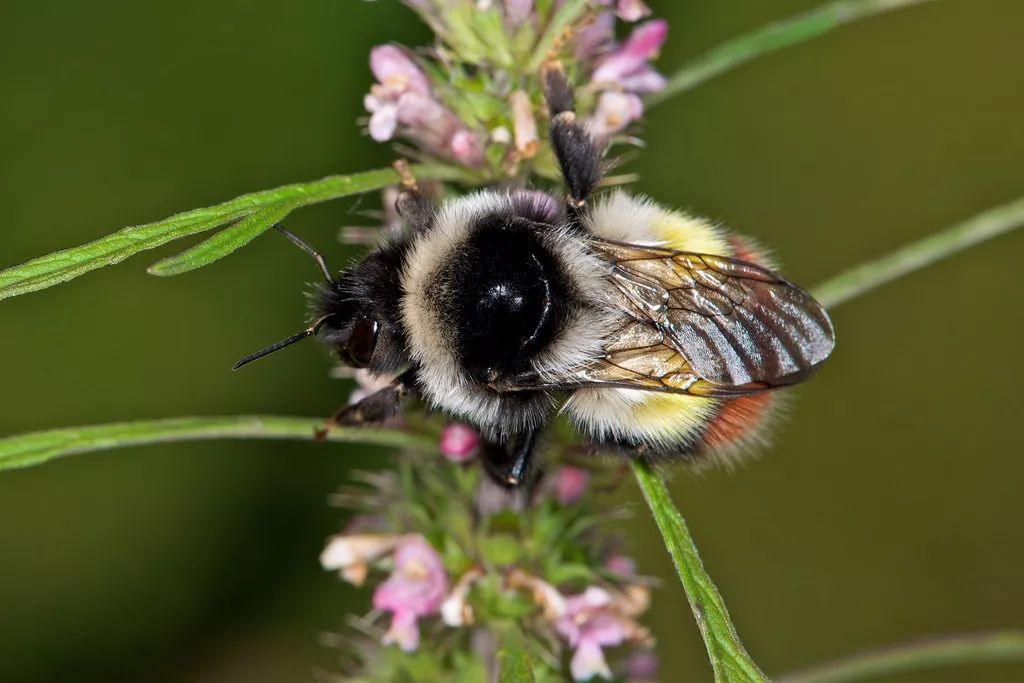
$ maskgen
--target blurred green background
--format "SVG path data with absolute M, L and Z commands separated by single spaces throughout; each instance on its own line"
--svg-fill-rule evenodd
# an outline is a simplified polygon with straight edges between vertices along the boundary
M 791 416 L 764 457 L 737 472 L 675 477 L 673 490 L 752 654 L 767 672 L 777 673 L 891 641 L 950 631 L 1024 626 L 1024 457 L 1020 400 L 1024 235 L 1022 230 L 906 279 L 837 310 L 838 353 L 816 380 L 795 390 Z M 9 265 L 137 223 L 282 183 L 383 166 L 393 155 L 359 132 L 369 47 L 388 40 L 421 44 L 428 32 L 397 2 L 231 0 L 158 3 L 4 1 L 0 7 L 0 264 Z M 375 466 L 383 452 L 299 444 L 229 442 L 163 446 L 90 455 L 0 476 L 0 681 L 304 681 L 316 667 L 332 669 L 335 653 L 317 643 L 318 633 L 340 627 L 347 612 L 366 610 L 369 599 L 320 571 L 316 554 L 342 519 L 324 500 L 351 468 Z M 662 201 L 714 216 L 774 246 L 791 278 L 810 285 L 843 268 L 1024 193 L 1024 5 L 1017 0 L 942 0 L 861 23 L 751 64 L 652 111 L 644 134 L 651 144 L 630 167 L 643 176 L 638 188 Z M 191 414 L 269 413 L 327 415 L 344 400 L 348 388 L 327 376 L 329 357 L 311 344 L 235 375 L 227 370 L 240 355 L 296 329 L 303 319 L 303 284 L 316 276 L 309 259 L 277 238 L 266 237 L 214 267 L 171 280 L 144 274 L 157 252 L 53 289 L 0 303 L 1 435 L 65 425 Z M 660 638 L 664 681 L 711 680 L 702 645 L 654 530 L 631 483 L 622 496 L 638 513 L 628 526 L 643 569 L 667 579 L 648 621 Z M 673 29 L 659 66 L 666 71 L 727 37 L 817 4 L 812 0 L 686 0 L 651 3 Z M 368 223 L 358 212 L 378 205 L 369 198 L 301 211 L 288 224 L 340 263 L 351 254 L 332 242 L 340 225 Z M 1004 664 L 900 677 L 900 681 L 1003 681 L 1024 679 L 1024 668 Z

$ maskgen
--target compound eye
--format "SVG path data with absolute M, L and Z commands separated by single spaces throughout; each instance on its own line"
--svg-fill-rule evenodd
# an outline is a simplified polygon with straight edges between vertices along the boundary
M 366 368 L 369 364 L 378 339 L 379 326 L 376 320 L 364 318 L 357 322 L 354 326 L 346 347 L 347 359 L 350 365 L 357 368 Z

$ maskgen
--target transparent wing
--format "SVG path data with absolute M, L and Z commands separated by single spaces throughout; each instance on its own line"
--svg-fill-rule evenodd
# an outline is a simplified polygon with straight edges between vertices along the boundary
M 546 386 L 612 385 L 651 390 L 725 397 L 754 393 L 799 382 L 809 376 L 830 354 L 834 345 L 834 331 L 825 309 L 806 292 L 771 271 L 754 264 L 730 258 L 599 240 L 594 241 L 591 248 L 611 265 L 610 276 L 614 288 L 609 295 L 608 305 L 624 313 L 622 327 L 610 336 L 605 356 L 573 370 L 562 381 L 542 383 Z M 524 388 L 542 385 L 537 378 L 521 377 L 514 382 Z

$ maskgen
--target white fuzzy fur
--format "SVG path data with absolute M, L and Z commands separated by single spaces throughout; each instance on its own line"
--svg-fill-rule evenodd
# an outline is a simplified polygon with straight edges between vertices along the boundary
M 432 229 L 416 238 L 401 278 L 403 293 L 402 309 L 413 358 L 420 365 L 424 395 L 433 406 L 479 425 L 497 425 L 500 421 L 501 397 L 471 381 L 462 370 L 455 353 L 451 330 L 446 328 L 439 318 L 436 304 L 430 300 L 430 284 L 438 269 L 454 256 L 470 235 L 469 228 L 477 218 L 488 213 L 508 208 L 511 204 L 510 195 L 484 191 L 448 202 L 442 206 Z M 614 316 L 596 308 L 576 310 L 568 321 L 565 329 L 532 363 L 534 371 L 547 380 L 564 377 L 567 371 L 602 353 L 606 331 L 612 328 Z M 575 289 L 586 299 L 597 304 L 605 299 L 603 289 L 608 287 L 606 264 L 589 253 L 582 239 L 565 229 L 556 228 L 545 234 L 546 246 L 555 257 Z M 537 425 L 507 425 L 510 431 L 526 429 Z

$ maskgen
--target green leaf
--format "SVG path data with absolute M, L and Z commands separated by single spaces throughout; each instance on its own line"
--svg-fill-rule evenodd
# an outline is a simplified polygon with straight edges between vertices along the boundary
M 508 632 L 503 640 L 502 647 L 498 655 L 498 660 L 500 668 L 500 683 L 534 683 L 535 679 L 533 673 L 532 661 L 525 648 L 522 636 L 515 630 Z
M 508 534 L 496 534 L 479 539 L 479 549 L 485 561 L 496 566 L 506 566 L 514 564 L 520 560 L 522 553 L 522 547 L 516 537 Z
M 682 516 L 675 507 L 662 478 L 645 463 L 634 460 L 632 464 L 634 473 L 672 559 L 690 604 L 710 659 L 716 682 L 732 683 L 763 682 L 768 680 L 745 650 L 731 621 L 723 599 L 705 569 Z
M 189 417 L 118 423 L 94 426 L 66 428 L 20 435 L 0 439 L 0 471 L 37 465 L 59 457 L 101 450 L 167 442 L 225 439 L 278 439 L 313 440 L 315 430 L 323 426 L 323 420 L 315 418 L 249 415 L 225 417 Z M 437 450 L 435 439 L 392 429 L 372 428 L 337 428 L 329 431 L 327 440 L 337 442 L 360 443 L 394 447 L 409 447 L 427 451 Z
M 813 289 L 813 293 L 826 308 L 833 308 L 880 286 L 975 245 L 1024 225 L 1024 197 L 1007 204 L 987 210 L 967 220 L 868 262 L 844 271 Z
M 150 266 L 147 270 L 150 274 L 161 276 L 172 276 L 198 269 L 216 261 L 244 246 L 261 234 L 281 221 L 297 206 L 296 202 L 287 202 L 256 211 L 234 224 L 222 230 L 195 246 L 179 254 L 162 260 Z
M 815 667 L 804 672 L 784 676 L 776 679 L 778 683 L 846 683 L 951 665 L 1011 661 L 1024 661 L 1024 631 L 1008 631 L 935 637 L 867 652 Z
M 839 0 L 790 18 L 767 25 L 752 32 L 721 44 L 689 62 L 671 76 L 665 88 L 646 99 L 649 105 L 661 103 L 679 94 L 693 89 L 707 81 L 754 59 L 776 51 L 814 38 L 851 22 L 887 11 L 931 1 L 927 0 Z
M 0 299 L 40 290 L 72 279 L 92 270 L 118 263 L 141 251 L 155 248 L 175 239 L 203 232 L 242 218 L 260 210 L 288 202 L 303 206 L 383 188 L 398 181 L 397 174 L 390 168 L 348 175 L 327 177 L 313 182 L 294 184 L 241 196 L 222 204 L 181 213 L 157 222 L 126 228 L 84 245 L 52 253 L 0 271 Z M 436 165 L 413 166 L 413 174 L 422 179 L 467 180 L 466 172 L 455 168 Z

